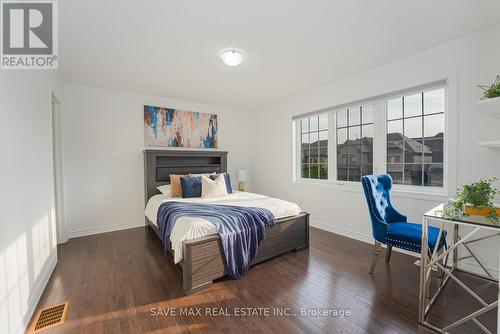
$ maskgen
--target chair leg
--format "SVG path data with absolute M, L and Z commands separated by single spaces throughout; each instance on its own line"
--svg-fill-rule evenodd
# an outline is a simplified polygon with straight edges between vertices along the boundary
M 392 246 L 387 245 L 389 246 L 387 246 L 386 255 L 385 262 L 388 263 L 390 262 L 392 251 Z
M 382 249 L 382 246 L 380 242 L 376 241 L 375 240 L 373 251 L 373 257 L 372 262 L 369 273 L 371 276 L 373 273 L 375 268 L 378 261 L 378 259 Z

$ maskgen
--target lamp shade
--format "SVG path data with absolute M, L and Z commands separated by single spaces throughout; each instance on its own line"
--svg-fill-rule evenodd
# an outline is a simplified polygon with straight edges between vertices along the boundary
M 243 182 L 247 181 L 247 170 L 245 169 L 238 169 L 237 176 L 238 174 L 238 180 L 239 182 Z

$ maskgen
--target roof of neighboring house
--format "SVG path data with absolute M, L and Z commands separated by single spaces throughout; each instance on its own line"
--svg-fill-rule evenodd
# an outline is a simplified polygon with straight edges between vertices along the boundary
M 396 132 L 387 134 L 388 147 L 402 148 L 401 142 L 404 141 L 406 151 L 412 151 L 418 153 L 422 152 L 425 154 L 431 154 L 433 149 L 439 149 L 440 145 L 442 151 L 442 145 L 442 141 L 429 141 L 429 145 L 424 145 L 424 144 L 414 139 L 409 138 L 400 133 Z M 434 139 L 443 139 L 443 133 L 441 132 L 431 137 L 425 137 L 423 141 Z
M 405 151 L 411 151 L 417 153 L 432 154 L 432 150 L 441 151 L 443 146 L 443 141 L 433 140 L 434 139 L 443 139 L 443 133 L 441 132 L 431 137 L 424 138 L 424 143 L 427 139 L 429 144 L 425 145 L 418 141 L 407 137 L 400 133 L 396 132 L 387 134 L 387 148 L 393 148 L 402 149 L 403 141 L 405 144 Z M 348 140 L 341 145 L 347 145 L 351 146 L 362 145 L 372 145 L 373 141 L 373 137 L 364 137 L 360 139 Z M 319 145 L 321 153 L 326 153 L 327 149 L 328 140 L 320 140 L 310 144 L 312 145 L 318 147 Z M 308 144 L 302 144 L 305 145 L 310 145 Z

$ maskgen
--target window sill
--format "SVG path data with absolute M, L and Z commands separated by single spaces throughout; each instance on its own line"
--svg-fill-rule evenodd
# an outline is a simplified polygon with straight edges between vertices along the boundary
M 392 197 L 397 198 L 406 198 L 430 201 L 442 202 L 448 199 L 448 195 L 445 190 L 439 189 L 430 191 L 426 189 L 416 189 L 400 188 L 399 190 L 396 184 L 392 191 Z M 335 182 L 324 180 L 309 180 L 299 179 L 292 182 L 295 185 L 306 188 L 327 189 L 345 192 L 343 191 L 362 193 L 361 183 L 357 182 Z

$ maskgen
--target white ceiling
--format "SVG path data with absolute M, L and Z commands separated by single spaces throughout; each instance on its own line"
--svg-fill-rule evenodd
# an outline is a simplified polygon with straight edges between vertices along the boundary
M 330 82 L 483 29 L 500 22 L 500 1 L 496 0 L 410 0 L 246 0 L 198 0 L 62 0 L 61 5 L 61 67 L 64 80 L 69 82 L 242 109 L 249 109 L 309 90 Z M 230 46 L 241 48 L 246 52 L 247 60 L 238 67 L 230 68 L 217 60 L 218 50 Z

